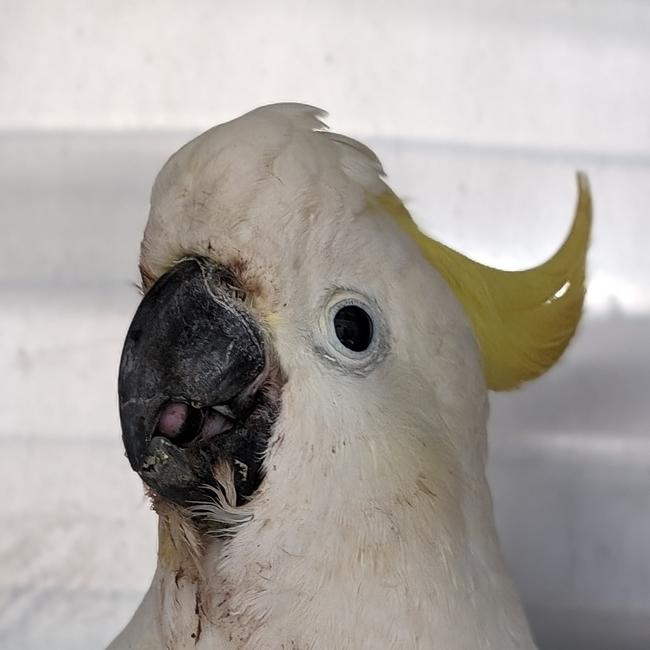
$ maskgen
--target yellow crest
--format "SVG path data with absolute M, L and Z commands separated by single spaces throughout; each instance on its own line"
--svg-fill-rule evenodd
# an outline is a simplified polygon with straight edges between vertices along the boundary
M 580 320 L 585 293 L 585 270 L 592 216 L 592 204 L 587 176 L 578 172 L 577 177 L 579 194 L 574 222 L 566 241 L 551 259 L 537 267 L 522 271 L 504 271 L 480 264 L 423 234 L 397 196 L 389 190 L 375 199 L 379 206 L 390 214 L 408 234 L 417 241 L 425 257 L 444 277 L 463 306 L 470 319 L 481 350 L 488 388 L 495 390 L 514 389 L 523 382 L 540 376 L 559 359 L 572 337 Z

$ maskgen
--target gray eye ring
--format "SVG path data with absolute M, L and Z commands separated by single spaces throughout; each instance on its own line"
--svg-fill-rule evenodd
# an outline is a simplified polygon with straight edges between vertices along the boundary
M 325 342 L 320 351 L 323 356 L 335 365 L 349 369 L 358 374 L 365 374 L 385 357 L 387 350 L 387 327 L 381 310 L 375 301 L 357 291 L 337 289 L 333 291 L 325 302 L 320 321 L 320 328 Z

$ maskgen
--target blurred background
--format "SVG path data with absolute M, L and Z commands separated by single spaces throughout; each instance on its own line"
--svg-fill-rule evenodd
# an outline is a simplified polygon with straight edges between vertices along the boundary
M 492 396 L 490 475 L 502 544 L 542 650 L 647 650 L 650 646 L 650 238 L 650 3 L 643 0 L 470 0 L 277 2 L 77 0 L 0 0 L 0 565 L 0 648 L 102 649 L 131 616 L 150 581 L 155 561 L 155 521 L 122 452 L 117 412 L 116 375 L 122 340 L 137 302 L 137 256 L 153 177 L 172 151 L 206 128 L 268 102 L 301 101 L 329 110 L 331 127 L 367 142 L 383 160 L 391 182 L 427 232 L 483 262 L 516 269 L 542 262 L 566 235 L 575 205 L 575 169 L 589 173 L 596 206 L 585 321 L 562 363 L 541 380 L 516 393 Z

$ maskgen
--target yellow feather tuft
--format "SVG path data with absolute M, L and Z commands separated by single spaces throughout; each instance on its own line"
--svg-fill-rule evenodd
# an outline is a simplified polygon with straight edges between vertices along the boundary
M 588 180 L 585 174 L 578 172 L 577 179 L 579 194 L 574 222 L 567 238 L 556 254 L 542 265 L 523 271 L 504 271 L 483 265 L 424 235 L 398 197 L 389 190 L 375 198 L 375 203 L 391 215 L 406 232 L 417 241 L 425 257 L 444 277 L 465 309 L 472 323 L 481 350 L 488 387 L 493 390 L 507 390 L 516 388 L 523 382 L 538 377 L 557 362 L 574 334 L 581 316 L 585 292 L 585 267 L 592 220 L 592 203 Z

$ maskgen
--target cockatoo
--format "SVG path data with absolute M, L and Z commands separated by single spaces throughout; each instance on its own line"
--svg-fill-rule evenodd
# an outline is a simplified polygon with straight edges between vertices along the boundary
M 293 650 L 355 649 L 520 650 L 536 647 L 500 551 L 485 472 L 488 390 L 509 390 L 542 374 L 558 360 L 574 333 L 582 311 L 591 204 L 586 177 L 578 175 L 579 199 L 571 233 L 556 255 L 541 266 L 521 272 L 504 272 L 475 262 L 423 234 L 386 182 L 379 159 L 361 143 L 325 129 L 320 110 L 295 103 L 263 107 L 205 132 L 176 152 L 163 167 L 153 186 L 150 214 L 141 248 L 140 267 L 144 296 L 126 336 L 119 374 L 119 401 L 124 445 L 132 467 L 146 483 L 159 519 L 158 565 L 141 607 L 110 649 Z

